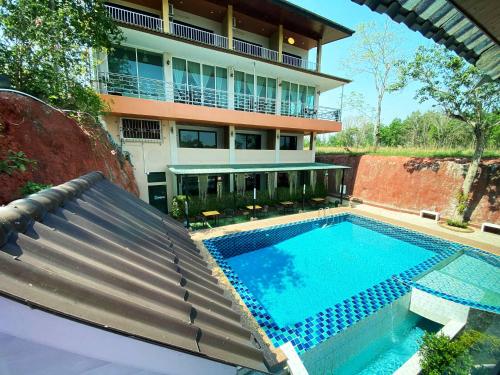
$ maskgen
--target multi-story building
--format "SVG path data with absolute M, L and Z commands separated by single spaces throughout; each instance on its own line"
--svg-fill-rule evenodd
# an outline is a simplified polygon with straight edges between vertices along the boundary
M 201 188 L 215 194 L 218 185 L 228 192 L 255 185 L 259 189 L 266 189 L 288 184 L 286 172 L 297 171 L 301 182 L 312 181 L 313 171 L 333 167 L 314 163 L 316 134 L 341 130 L 340 109 L 318 106 L 320 94 L 346 84 L 349 80 L 322 73 L 321 60 L 323 45 L 352 35 L 353 31 L 297 6 L 281 0 L 113 0 L 106 4 L 111 17 L 118 22 L 126 39 L 106 55 L 98 55 L 97 88 L 110 107 L 110 114 L 103 118 L 109 132 L 131 157 L 142 199 L 163 210 L 177 193 L 199 194 Z M 310 49 L 316 49 L 316 61 L 310 61 L 308 57 Z M 304 150 L 304 136 L 310 136 L 310 146 Z

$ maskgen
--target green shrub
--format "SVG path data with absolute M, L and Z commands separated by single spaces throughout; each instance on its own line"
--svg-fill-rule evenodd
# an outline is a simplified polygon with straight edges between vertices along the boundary
M 468 223 L 466 222 L 462 222 L 450 219 L 447 220 L 447 225 L 454 227 L 463 228 L 463 229 L 468 227 Z
M 173 197 L 172 207 L 171 211 L 171 215 L 175 218 L 179 218 L 183 216 L 186 198 L 186 196 L 184 195 L 178 195 Z
M 5 173 L 10 175 L 17 170 L 21 172 L 25 172 L 28 166 L 36 167 L 37 161 L 32 159 L 29 159 L 24 152 L 20 151 L 16 152 L 9 149 L 7 156 L 4 160 L 0 160 L 0 173 Z
M 471 370 L 475 363 L 475 358 L 482 356 L 487 362 L 499 355 L 500 351 L 500 338 L 489 335 L 473 330 L 465 330 L 457 339 L 453 340 L 444 335 L 426 332 L 423 337 L 421 349 L 422 357 L 421 359 L 422 375 L 440 375 L 444 374 L 463 375 L 469 375 Z
M 51 184 L 47 184 L 39 183 L 31 181 L 27 181 L 25 185 L 21 187 L 21 193 L 23 196 L 27 196 L 49 188 L 53 186 Z

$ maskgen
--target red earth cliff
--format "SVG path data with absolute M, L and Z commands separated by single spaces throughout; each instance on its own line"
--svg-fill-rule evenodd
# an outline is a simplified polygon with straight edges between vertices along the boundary
M 119 158 L 117 152 L 108 140 L 106 133 L 99 125 L 81 125 L 61 112 L 50 107 L 36 100 L 19 94 L 8 92 L 0 92 L 0 161 L 4 160 L 10 151 L 19 152 L 24 152 L 28 158 L 36 161 L 36 165 L 27 167 L 25 172 L 16 170 L 10 175 L 0 172 L 0 204 L 5 204 L 21 196 L 20 189 L 29 181 L 47 184 L 57 185 L 95 170 L 102 171 L 107 178 L 132 193 L 138 196 L 138 190 L 134 177 L 132 167 L 128 161 Z
M 358 156 L 340 155 L 317 155 L 316 161 L 351 166 L 350 170 L 346 171 L 345 180 L 348 194 L 369 204 L 379 205 L 387 208 L 417 213 L 423 209 L 438 210 L 444 217 L 451 217 L 454 211 L 455 204 L 455 198 L 462 184 L 469 163 L 467 159 L 453 158 L 421 158 L 367 155 Z M 496 223 L 500 223 L 500 203 L 498 197 L 500 190 L 500 159 L 484 160 L 481 166 L 479 178 L 474 183 L 471 201 L 472 213 L 467 213 L 473 223 L 479 224 L 486 221 Z M 328 186 L 334 186 L 333 181 Z

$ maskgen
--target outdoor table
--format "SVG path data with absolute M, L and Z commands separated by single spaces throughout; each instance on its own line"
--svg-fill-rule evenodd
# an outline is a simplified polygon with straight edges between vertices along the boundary
M 202 215 L 207 218 L 214 218 L 214 222 L 216 226 L 217 225 L 218 219 L 219 215 L 220 217 L 220 212 L 214 210 L 212 211 L 208 211 L 202 212 Z
M 288 208 L 292 207 L 294 203 L 290 201 L 284 201 L 279 203 L 284 207 L 284 211 L 286 212 Z
M 319 205 L 325 203 L 326 199 L 325 198 L 315 197 L 313 198 L 311 198 L 311 202 L 316 205 Z
M 254 206 L 253 205 L 249 205 L 245 207 L 249 210 L 253 210 L 254 208 Z M 259 210 L 263 208 L 259 205 L 255 205 L 255 210 Z

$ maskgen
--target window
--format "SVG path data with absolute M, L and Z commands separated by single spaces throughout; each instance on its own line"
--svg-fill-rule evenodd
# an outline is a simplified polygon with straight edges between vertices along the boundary
M 297 136 L 280 136 L 280 150 L 297 150 Z
M 235 71 L 234 79 L 235 107 L 236 110 L 251 111 L 255 111 L 263 113 L 275 113 L 276 85 L 276 79 L 269 78 L 246 73 L 239 71 Z
M 282 115 L 298 116 L 303 117 L 308 117 L 312 118 L 315 114 L 314 109 L 315 87 L 301 85 L 284 81 L 282 81 L 282 86 L 281 111 Z
M 148 183 L 154 183 L 165 182 L 166 180 L 166 173 L 164 172 L 149 172 L 147 176 L 147 179 Z
M 154 120 L 134 119 L 122 118 L 122 138 L 129 139 L 152 140 L 161 140 L 161 128 L 160 121 Z
M 217 148 L 217 135 L 215 131 L 186 130 L 179 130 L 179 139 L 180 147 L 193 148 Z
M 235 148 L 238 149 L 261 149 L 261 135 L 257 134 L 252 134 L 236 133 L 235 142 Z
M 215 106 L 221 108 L 227 108 L 228 104 L 227 87 L 227 69 L 209 65 L 200 64 L 200 63 L 177 58 L 172 58 L 174 90 L 174 101 L 177 102 L 208 106 Z
M 181 176 L 181 190 L 182 194 L 186 195 L 195 196 L 199 195 L 199 190 L 198 177 L 196 176 Z

